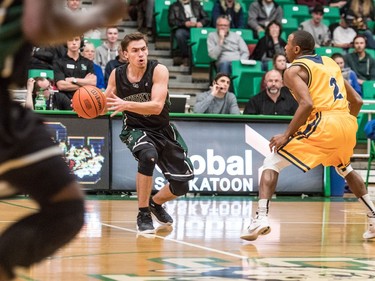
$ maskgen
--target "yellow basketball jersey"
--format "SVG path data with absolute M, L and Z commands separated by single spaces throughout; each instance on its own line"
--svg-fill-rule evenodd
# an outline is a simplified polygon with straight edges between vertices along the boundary
M 305 55 L 293 61 L 292 66 L 297 65 L 305 68 L 308 72 L 309 76 L 308 87 L 313 103 L 313 110 L 311 114 L 313 116 L 316 112 L 327 111 L 344 111 L 349 112 L 346 89 L 345 90 L 344 80 L 339 67 L 335 61 L 328 57 L 316 55 Z

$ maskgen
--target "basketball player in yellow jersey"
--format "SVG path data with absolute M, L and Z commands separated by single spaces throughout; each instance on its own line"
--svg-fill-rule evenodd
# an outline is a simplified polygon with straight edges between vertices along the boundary
M 327 166 L 334 166 L 339 173 L 345 178 L 351 190 L 365 206 L 368 212 L 369 226 L 368 230 L 364 233 L 363 238 L 368 239 L 375 238 L 375 208 L 368 194 L 363 181 L 359 174 L 354 171 L 350 164 L 350 160 L 356 143 L 357 117 L 362 105 L 361 97 L 355 91 L 343 78 L 340 69 L 331 58 L 314 55 L 314 39 L 310 33 L 300 30 L 289 35 L 287 44 L 285 48 L 286 56 L 291 65 L 284 73 L 284 83 L 291 90 L 299 105 L 295 114 L 285 132 L 271 138 L 269 146 L 273 153 L 265 158 L 260 183 L 258 208 L 255 217 L 251 219 L 250 226 L 242 233 L 241 238 L 250 241 L 255 240 L 260 235 L 268 234 L 271 230 L 268 218 L 269 202 L 276 188 L 279 172 L 288 165 L 293 164 L 302 170 L 306 172 L 320 164 Z

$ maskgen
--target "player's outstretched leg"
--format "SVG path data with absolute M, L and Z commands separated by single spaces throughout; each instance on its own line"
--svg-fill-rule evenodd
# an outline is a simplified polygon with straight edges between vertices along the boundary
M 358 199 L 365 207 L 367 209 L 368 227 L 367 231 L 363 235 L 363 239 L 371 239 L 375 238 L 375 208 L 373 203 L 368 193 L 365 185 L 361 176 L 357 172 L 353 170 L 351 166 L 347 166 L 347 173 L 344 175 L 350 189 Z M 340 170 L 336 169 L 339 174 Z
M 51 255 L 58 249 L 72 240 L 80 230 L 84 222 L 84 203 L 83 199 L 68 199 L 57 202 L 42 203 L 40 211 L 24 218 L 9 227 L 0 237 L 0 275 L 2 271 L 7 276 L 0 276 L 1 280 L 11 280 L 15 277 L 14 270 L 17 267 L 28 267 Z M 78 189 L 78 184 L 74 183 L 71 185 L 76 185 Z

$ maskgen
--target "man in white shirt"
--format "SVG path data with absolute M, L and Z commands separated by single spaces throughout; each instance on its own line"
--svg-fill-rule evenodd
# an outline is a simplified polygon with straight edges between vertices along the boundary
M 355 30 L 348 25 L 347 20 L 345 15 L 342 15 L 339 26 L 336 27 L 333 32 L 333 38 L 332 42 L 334 47 L 340 47 L 346 49 L 353 47 L 353 40 L 357 34 Z
M 331 41 L 329 28 L 324 24 L 322 22 L 324 11 L 323 6 L 317 4 L 311 12 L 312 18 L 301 23 L 299 28 L 300 30 L 304 30 L 310 33 L 313 37 L 315 41 L 315 48 L 323 46 L 327 46 L 330 45 L 330 41 Z

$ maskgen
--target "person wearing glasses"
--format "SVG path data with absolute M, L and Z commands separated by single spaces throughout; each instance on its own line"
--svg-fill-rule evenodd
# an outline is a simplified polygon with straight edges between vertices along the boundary
M 216 28 L 217 32 L 213 32 L 209 33 L 207 40 L 208 54 L 215 62 L 217 72 L 223 73 L 231 75 L 232 71 L 232 61 L 236 60 L 247 59 L 249 58 L 249 51 L 247 45 L 242 37 L 238 34 L 230 31 L 230 22 L 227 16 L 220 16 L 216 22 Z

